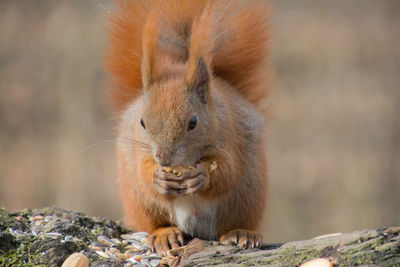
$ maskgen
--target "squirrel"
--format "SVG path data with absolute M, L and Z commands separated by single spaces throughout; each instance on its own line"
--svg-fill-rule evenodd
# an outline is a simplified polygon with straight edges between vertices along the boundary
M 266 204 L 267 176 L 265 145 L 265 119 L 260 107 L 269 92 L 269 76 L 266 70 L 268 34 L 267 14 L 269 7 L 264 1 L 222 0 L 152 0 L 115 0 L 116 6 L 109 16 L 109 45 L 106 56 L 106 65 L 112 79 L 110 98 L 118 118 L 117 156 L 119 189 L 126 226 L 134 230 L 150 232 L 146 242 L 154 251 L 161 255 L 168 250 L 182 246 L 187 239 L 196 237 L 208 240 L 217 240 L 224 244 L 235 244 L 244 248 L 260 247 L 264 239 L 258 232 Z M 172 170 L 178 166 L 187 166 L 179 171 Z

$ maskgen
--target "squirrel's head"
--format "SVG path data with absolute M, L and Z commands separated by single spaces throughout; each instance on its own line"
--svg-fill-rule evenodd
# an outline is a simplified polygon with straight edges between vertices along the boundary
M 211 115 L 214 111 L 212 102 L 209 96 L 210 84 L 210 75 L 206 64 L 201 58 L 195 67 L 191 69 L 185 66 L 177 67 L 178 69 L 173 70 L 173 75 L 167 75 L 167 78 L 161 79 L 156 81 L 149 76 L 143 75 L 144 92 L 142 113 L 137 123 L 141 125 L 141 129 L 148 142 L 152 147 L 153 156 L 159 165 L 164 166 L 187 165 L 194 165 L 200 158 L 205 147 L 209 146 L 213 137 L 211 133 L 215 133 L 215 121 Z

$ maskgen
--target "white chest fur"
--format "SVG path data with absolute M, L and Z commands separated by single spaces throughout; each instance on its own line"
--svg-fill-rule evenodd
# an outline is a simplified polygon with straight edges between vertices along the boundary
M 175 218 L 178 226 L 181 231 L 194 237 L 198 237 L 204 239 L 217 239 L 217 227 L 216 222 L 217 210 L 217 206 L 211 201 L 205 200 L 198 196 L 183 196 L 185 197 L 180 197 L 174 200 L 173 205 L 175 214 Z

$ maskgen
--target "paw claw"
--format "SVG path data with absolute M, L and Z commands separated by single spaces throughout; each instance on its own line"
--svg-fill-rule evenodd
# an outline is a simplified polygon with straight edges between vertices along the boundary
M 253 248 L 257 247 L 261 244 L 262 236 L 253 231 L 242 229 L 237 229 L 231 231 L 226 234 L 221 236 L 220 238 L 220 242 L 225 245 L 228 244 L 235 244 L 243 248 Z
M 176 227 L 166 227 L 164 228 L 159 228 L 149 235 L 146 242 L 151 248 L 153 252 L 155 252 L 159 255 L 165 257 L 168 250 L 176 248 L 183 245 L 183 239 L 181 231 Z

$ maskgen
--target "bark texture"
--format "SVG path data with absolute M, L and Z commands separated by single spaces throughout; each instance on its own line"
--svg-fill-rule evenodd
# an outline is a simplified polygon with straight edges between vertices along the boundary
M 121 238 L 121 234 L 129 234 L 129 231 L 117 223 L 105 218 L 90 217 L 81 213 L 59 209 L 54 207 L 35 210 L 24 209 L 20 211 L 10 212 L 0 209 L 0 266 L 60 266 L 67 257 L 75 252 L 81 252 L 89 258 L 91 266 L 128 266 L 129 262 L 116 258 L 103 258 L 89 247 L 101 236 L 117 239 Z M 315 258 L 325 258 L 331 261 L 334 266 L 400 266 L 400 227 L 390 227 L 373 230 L 363 230 L 350 233 L 332 234 L 308 240 L 291 242 L 284 244 L 265 244 L 261 249 L 243 250 L 233 246 L 223 246 L 215 242 L 204 241 L 205 250 L 191 256 L 183 262 L 184 266 L 295 266 Z M 136 266 L 146 266 L 146 264 L 140 264 Z

